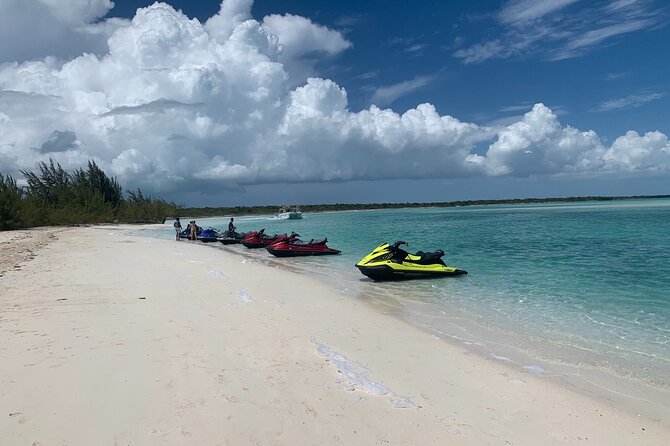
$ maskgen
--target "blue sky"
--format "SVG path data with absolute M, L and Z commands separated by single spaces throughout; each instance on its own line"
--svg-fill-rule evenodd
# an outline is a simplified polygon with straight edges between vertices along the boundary
M 14 121 L 34 138 L 5 135 L 13 144 L 0 145 L 0 168 L 14 172 L 51 156 L 68 167 L 92 156 L 125 184 L 192 205 L 255 204 L 293 202 L 422 201 L 542 196 L 668 194 L 670 161 L 670 11 L 665 2 L 649 0 L 522 0 L 465 2 L 373 0 L 363 2 L 227 0 L 222 8 L 219 0 L 171 0 L 168 10 L 146 1 L 104 0 L 56 10 L 52 0 L 34 0 L 43 13 L 41 33 L 53 27 L 51 45 L 27 43 L 21 49 L 0 47 L 0 103 L 5 106 L 5 126 Z M 21 111 L 27 102 L 59 97 L 82 113 L 65 119 L 55 113 L 30 122 Z M 28 15 L 25 2 L 9 0 L 15 24 Z M 244 43 L 260 56 L 252 62 L 234 44 L 244 28 Z M 146 74 L 158 68 L 173 71 L 169 81 Z M 133 36 L 158 35 L 149 48 Z M 198 75 L 185 82 L 183 76 L 202 60 Z M 205 83 L 213 91 L 228 91 L 224 96 L 202 95 Z M 183 24 L 192 17 L 199 21 L 187 34 Z M 199 60 L 194 54 L 199 44 L 209 48 Z M 254 86 L 246 85 L 244 71 L 254 73 Z M 83 116 L 96 116 L 94 127 L 84 125 Z M 48 106 L 61 111 L 65 104 L 51 101 Z M 257 45 L 259 32 L 271 43 Z M 242 100 L 229 91 L 244 91 Z M 138 8 L 145 8 L 132 23 Z M 106 74 L 127 71 L 117 77 Z

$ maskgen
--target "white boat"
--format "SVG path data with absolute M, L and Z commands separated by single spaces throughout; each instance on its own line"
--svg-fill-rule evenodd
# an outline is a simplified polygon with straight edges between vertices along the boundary
M 302 219 L 302 213 L 300 210 L 299 206 L 295 205 L 296 206 L 282 206 L 279 210 L 275 217 L 275 218 L 280 219 Z

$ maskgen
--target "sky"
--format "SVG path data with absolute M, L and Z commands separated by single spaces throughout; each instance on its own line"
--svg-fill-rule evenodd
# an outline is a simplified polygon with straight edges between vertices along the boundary
M 91 159 L 128 189 L 141 188 L 144 193 L 191 206 L 259 205 L 288 203 L 417 202 L 535 197 L 670 194 L 670 8 L 664 0 L 483 0 L 478 2 L 379 0 L 353 1 L 189 0 L 0 0 L 0 172 L 18 177 L 51 158 L 69 170 L 84 166 Z

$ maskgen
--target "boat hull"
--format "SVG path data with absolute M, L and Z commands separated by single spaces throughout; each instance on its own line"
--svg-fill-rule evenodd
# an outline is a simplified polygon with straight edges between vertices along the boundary
M 288 213 L 280 213 L 275 216 L 276 219 L 288 219 L 292 220 L 301 219 L 303 218 L 301 212 L 290 212 Z

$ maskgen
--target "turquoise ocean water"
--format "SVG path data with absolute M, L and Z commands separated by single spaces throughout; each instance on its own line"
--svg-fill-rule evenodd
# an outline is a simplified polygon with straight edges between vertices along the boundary
M 304 239 L 328 237 L 329 246 L 342 250 L 342 255 L 310 258 L 276 259 L 263 250 L 248 250 L 240 245 L 215 248 L 236 251 L 263 261 L 280 263 L 329 282 L 345 294 L 369 300 L 380 309 L 441 336 L 464 344 L 494 360 L 505 361 L 537 374 L 573 374 L 577 368 L 582 376 L 585 370 L 634 381 L 665 391 L 670 390 L 670 199 L 637 200 L 529 205 L 407 209 L 306 214 L 302 220 L 275 220 L 269 216 L 239 217 L 235 219 L 239 232 L 265 228 L 267 233 L 298 232 Z M 407 240 L 410 251 L 444 249 L 446 264 L 468 270 L 468 276 L 431 280 L 394 283 L 374 283 L 360 274 L 353 265 L 380 243 Z M 198 220 L 199 225 L 225 229 L 228 218 Z M 155 236 L 173 237 L 170 220 Z

